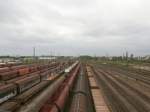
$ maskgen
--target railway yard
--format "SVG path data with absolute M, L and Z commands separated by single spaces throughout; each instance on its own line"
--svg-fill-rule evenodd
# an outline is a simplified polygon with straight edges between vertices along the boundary
M 18 64 L 6 65 L 0 66 L 0 112 L 150 112 L 150 71 L 145 70 L 141 70 L 129 67 L 127 68 L 120 66 L 116 66 L 109 64 L 102 64 L 87 62 L 85 63 L 81 61 L 75 60 L 67 60 L 63 61 L 57 61 L 44 63 L 22 64 Z
M 0 112 L 150 112 L 150 30 L 150 0 L 0 0 Z

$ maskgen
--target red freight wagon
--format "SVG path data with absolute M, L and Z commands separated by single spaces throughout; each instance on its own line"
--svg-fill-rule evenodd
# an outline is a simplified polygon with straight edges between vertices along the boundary
M 44 72 L 40 74 L 41 78 L 41 80 L 44 80 L 48 79 L 51 74 L 51 72 L 49 71 L 45 71 L 47 72 Z
M 29 73 L 29 68 L 24 68 L 17 70 L 19 71 L 19 75 L 24 75 Z
M 36 66 L 31 66 L 30 68 L 29 66 L 29 71 L 32 72 L 36 72 L 38 69 L 38 67 Z
M 30 76 L 39 75 L 40 73 L 40 71 L 36 71 L 38 72 L 29 73 L 28 75 Z
M 0 73 L 7 72 L 10 70 L 9 67 L 3 67 L 5 68 L 0 68 Z
M 14 78 L 18 76 L 18 71 L 16 70 L 8 72 L 0 73 L 0 80 L 8 80 Z
M 20 80 L 24 78 L 28 77 L 28 75 L 22 75 L 24 76 L 20 76 L 9 80 L 5 81 L 6 84 L 11 83 L 13 83 L 17 81 L 18 80 Z
M 18 92 L 21 93 L 35 85 L 39 83 L 40 81 L 40 76 L 38 75 L 32 75 L 34 76 L 27 77 L 18 81 L 14 82 L 18 85 Z
M 11 69 L 15 69 L 16 70 L 28 67 L 25 65 L 20 65 L 18 66 L 12 66 Z

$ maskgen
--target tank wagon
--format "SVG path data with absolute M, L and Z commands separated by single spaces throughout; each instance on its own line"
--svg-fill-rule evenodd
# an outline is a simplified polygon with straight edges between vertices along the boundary
M 53 94 L 41 108 L 39 112 L 62 112 L 64 108 L 65 104 L 68 99 L 69 93 L 72 89 L 73 88 L 73 84 L 75 81 L 75 79 L 78 74 L 80 70 L 80 65 L 78 61 L 75 63 L 67 69 L 65 71 L 66 74 L 65 75 L 66 78 L 59 88 L 56 93 Z

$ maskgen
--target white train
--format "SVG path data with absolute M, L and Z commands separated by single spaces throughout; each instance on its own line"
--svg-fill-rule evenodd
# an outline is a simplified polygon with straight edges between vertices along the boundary
M 74 63 L 66 69 L 65 68 L 65 73 L 69 73 L 79 62 L 80 61 L 77 61 Z

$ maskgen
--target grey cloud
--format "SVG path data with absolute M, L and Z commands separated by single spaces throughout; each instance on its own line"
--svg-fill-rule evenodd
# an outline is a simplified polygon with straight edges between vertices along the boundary
M 150 29 L 150 21 L 149 23 L 150 15 L 149 16 L 150 10 L 149 6 L 150 2 L 146 0 L 118 0 L 104 0 L 106 1 L 98 0 L 0 0 L 0 54 L 7 54 L 32 55 L 32 47 L 36 45 L 39 54 L 48 54 L 51 50 L 57 54 L 67 55 L 90 54 L 104 55 L 108 53 L 112 55 L 120 55 L 127 50 L 134 53 L 138 55 L 144 55 L 149 53 Z

